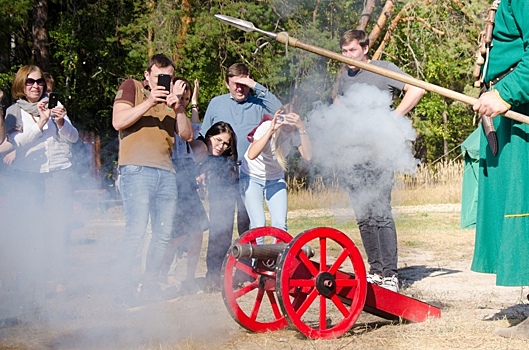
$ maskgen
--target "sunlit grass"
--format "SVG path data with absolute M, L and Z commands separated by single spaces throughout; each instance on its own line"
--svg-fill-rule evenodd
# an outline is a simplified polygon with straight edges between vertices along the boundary
M 392 198 L 393 205 L 401 206 L 414 205 L 457 203 L 461 202 L 461 194 L 463 170 L 463 164 L 460 160 L 452 162 L 440 162 L 433 166 L 422 165 L 417 168 L 417 172 L 414 176 L 397 174 L 395 177 Z M 328 184 L 319 178 L 311 186 L 307 186 L 305 182 L 292 177 L 288 182 L 289 194 L 288 198 L 289 210 L 302 210 L 346 208 L 350 206 L 350 201 L 347 191 L 336 178 Z

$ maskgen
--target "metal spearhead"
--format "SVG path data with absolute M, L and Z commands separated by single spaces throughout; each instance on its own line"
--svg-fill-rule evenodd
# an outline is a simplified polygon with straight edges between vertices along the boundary
M 215 14 L 214 16 L 221 21 L 233 26 L 246 32 L 255 31 L 266 35 L 274 39 L 277 37 L 277 34 L 270 32 L 265 31 L 255 27 L 253 23 L 240 19 L 225 15 Z
M 474 105 L 478 99 L 473 97 L 417 79 L 407 75 L 396 72 L 358 60 L 346 57 L 338 53 L 318 47 L 304 43 L 295 38 L 289 37 L 288 33 L 282 32 L 277 34 L 272 32 L 268 32 L 255 27 L 253 23 L 225 15 L 216 14 L 215 17 L 221 21 L 247 32 L 254 31 L 261 33 L 279 42 L 292 47 L 296 47 L 349 65 L 353 65 L 359 68 L 415 86 L 470 105 Z M 510 110 L 502 116 L 524 123 L 529 124 L 529 116 Z M 494 140 L 494 134 L 490 134 L 492 142 Z

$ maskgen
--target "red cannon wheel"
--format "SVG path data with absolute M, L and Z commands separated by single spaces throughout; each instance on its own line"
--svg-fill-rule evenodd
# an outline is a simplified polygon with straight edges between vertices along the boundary
M 354 243 L 343 232 L 330 228 L 323 227 L 308 230 L 294 238 L 283 252 L 277 264 L 276 272 L 279 303 L 283 312 L 288 318 L 290 323 L 307 336 L 314 339 L 330 339 L 340 337 L 351 329 L 362 311 L 366 300 L 367 286 L 365 267 L 362 257 Z M 313 261 L 309 259 L 302 249 L 303 245 L 308 245 L 316 251 Z M 300 306 L 298 300 L 293 300 L 291 296 L 294 290 L 299 294 L 307 295 Z
M 224 302 L 229 312 L 236 322 L 246 329 L 256 332 L 272 331 L 282 329 L 287 326 L 288 322 L 283 315 L 278 305 L 275 293 L 276 277 L 275 272 L 276 260 L 262 261 L 253 261 L 253 266 L 251 261 L 237 260 L 231 253 L 231 247 L 224 260 L 222 272 L 223 285 L 221 287 Z M 288 243 L 293 239 L 288 233 L 280 229 L 271 227 L 263 227 L 250 230 L 240 237 L 233 243 L 232 247 L 236 244 L 257 244 L 256 239 L 263 236 L 266 244 L 277 243 Z M 243 284 L 238 284 L 242 277 Z

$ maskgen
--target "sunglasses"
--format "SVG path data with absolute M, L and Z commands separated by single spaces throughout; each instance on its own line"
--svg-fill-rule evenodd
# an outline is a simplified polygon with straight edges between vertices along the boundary
M 25 85 L 28 86 L 33 86 L 36 82 L 38 86 L 44 86 L 45 84 L 45 79 L 43 78 L 36 79 L 36 80 L 32 78 L 27 78 L 25 82 Z

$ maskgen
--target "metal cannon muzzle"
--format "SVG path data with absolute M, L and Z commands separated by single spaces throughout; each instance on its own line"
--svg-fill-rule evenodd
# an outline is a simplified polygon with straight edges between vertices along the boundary
M 278 255 L 283 252 L 287 245 L 286 243 L 278 243 L 276 244 L 236 244 L 232 247 L 231 252 L 233 256 L 237 259 L 245 259 L 252 258 L 262 260 L 273 259 L 277 259 Z M 315 254 L 314 250 L 308 245 L 303 245 L 302 250 L 307 256 L 309 258 L 313 257 Z

